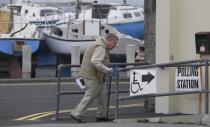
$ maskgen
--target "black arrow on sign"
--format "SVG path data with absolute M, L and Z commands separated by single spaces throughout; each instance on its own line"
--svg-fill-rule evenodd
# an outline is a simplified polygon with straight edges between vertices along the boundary
M 142 82 L 146 82 L 147 80 L 148 84 L 154 79 L 154 77 L 149 71 L 148 74 L 144 75 L 142 75 Z

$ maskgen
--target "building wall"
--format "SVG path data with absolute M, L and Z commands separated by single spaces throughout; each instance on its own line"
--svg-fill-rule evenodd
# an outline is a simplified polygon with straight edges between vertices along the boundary
M 195 42 L 195 33 L 202 31 L 210 31 L 210 10 L 209 6 L 210 4 L 210 0 L 156 0 L 156 63 L 164 63 L 176 61 L 181 61 L 197 59 L 201 57 L 198 55 L 196 55 Z M 198 113 L 203 112 L 203 102 L 200 95 L 187 95 L 183 96 L 170 97 L 156 98 L 156 112 L 163 113 L 193 113 L 197 114 Z M 174 92 L 175 86 L 175 69 L 163 69 L 165 70 L 158 69 L 157 78 L 158 92 Z M 160 107 L 164 106 L 165 108 Z
M 169 2 L 166 0 L 156 0 L 156 63 L 161 63 L 168 62 L 169 60 L 170 49 L 169 48 L 170 32 L 170 17 L 169 19 L 170 13 L 170 2 Z M 158 69 L 157 70 L 157 76 L 156 74 L 157 80 L 157 92 L 159 93 L 168 92 L 169 90 L 169 72 L 164 70 Z M 155 108 L 157 113 L 170 113 L 169 104 L 170 97 L 159 97 L 161 98 L 156 98 Z M 165 18 L 164 19 L 164 20 L 161 19 Z M 160 108 L 163 107 L 165 108 Z M 164 82 L 163 80 L 164 78 Z

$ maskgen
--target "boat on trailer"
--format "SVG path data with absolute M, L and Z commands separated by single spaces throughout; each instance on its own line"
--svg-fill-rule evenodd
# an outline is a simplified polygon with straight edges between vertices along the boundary
M 52 52 L 58 54 L 71 54 L 71 48 L 74 46 L 80 46 L 81 55 L 82 54 L 83 54 L 85 49 L 88 45 L 96 40 L 99 36 L 102 37 L 109 33 L 113 33 L 117 35 L 119 38 L 119 43 L 117 47 L 112 50 L 111 49 L 111 54 L 119 55 L 120 54 L 126 54 L 126 46 L 129 45 L 135 45 L 138 47 L 142 47 L 144 46 L 144 42 L 138 39 L 136 39 L 132 37 L 121 33 L 111 26 L 106 24 L 102 24 L 100 20 L 96 19 L 92 20 L 88 20 L 80 22 L 71 22 L 63 24 L 61 24 L 46 31 L 44 31 L 44 38 Z
M 22 56 L 22 46 L 26 45 L 31 47 L 32 49 L 32 53 L 34 53 L 38 50 L 40 41 L 39 34 L 39 32 L 36 25 L 32 24 L 30 24 L 27 22 L 21 17 L 17 15 L 13 15 L 13 21 L 11 21 L 11 14 L 9 10 L 5 9 L 1 9 L 0 12 L 0 21 L 0 30 L 0 53 L 3 54 L 11 56 Z
M 17 15 L 22 17 L 26 19 L 30 24 L 34 24 L 39 26 L 40 27 L 50 27 L 54 25 L 61 20 L 64 21 L 68 21 L 74 18 L 74 13 L 72 12 L 66 12 L 62 9 L 60 8 L 52 7 L 42 6 L 38 4 L 30 3 L 29 1 L 26 3 L 22 2 L 22 0 L 19 0 L 19 1 L 13 4 L 9 4 L 5 7 L 10 8 L 12 8 L 14 16 L 15 15 Z
M 98 19 L 100 20 L 102 24 L 108 24 L 114 27 L 115 29 L 124 34 L 129 35 L 135 38 L 143 40 L 144 38 L 144 9 L 140 7 L 136 7 L 129 5 L 125 4 L 111 3 L 94 3 L 87 9 L 83 10 L 80 12 L 77 20 L 81 21 L 85 20 Z

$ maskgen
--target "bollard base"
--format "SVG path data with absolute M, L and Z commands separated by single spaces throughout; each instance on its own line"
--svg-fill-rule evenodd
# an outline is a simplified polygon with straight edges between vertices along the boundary
M 31 77 L 31 73 L 29 72 L 23 72 L 22 75 L 22 79 L 30 79 Z
M 205 114 L 202 116 L 201 123 L 204 124 L 210 125 L 210 115 L 209 114 Z

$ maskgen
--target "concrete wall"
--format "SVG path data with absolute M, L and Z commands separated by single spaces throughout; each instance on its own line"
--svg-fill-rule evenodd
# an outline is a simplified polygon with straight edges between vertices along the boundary
M 164 0 L 156 0 L 156 63 L 162 63 L 169 62 L 170 54 L 170 43 L 169 43 L 171 40 L 170 35 L 171 27 L 170 20 L 170 16 L 171 10 L 170 1 Z M 171 85 L 169 77 L 170 75 L 169 70 L 165 70 L 159 69 L 157 71 L 157 89 L 158 93 L 162 93 L 169 92 L 170 85 Z M 159 97 L 161 98 L 156 98 L 156 103 L 155 108 L 157 113 L 171 113 L 172 111 L 170 105 L 170 100 L 173 98 L 169 97 Z M 165 108 L 160 108 L 163 107 Z
M 195 44 L 195 33 L 202 31 L 210 31 L 210 10 L 209 6 L 210 4 L 210 0 L 156 0 L 156 63 L 162 63 L 176 61 L 190 60 L 194 59 L 198 59 L 201 57 L 198 55 L 196 55 Z M 195 114 L 204 112 L 203 109 L 203 100 L 201 101 L 201 95 L 184 95 L 186 96 L 168 97 L 162 97 L 156 99 L 156 112 L 163 113 L 195 113 Z M 164 70 L 158 69 L 157 81 L 158 87 L 158 92 L 167 92 L 174 91 L 175 87 L 175 73 L 174 69 L 168 69 Z

